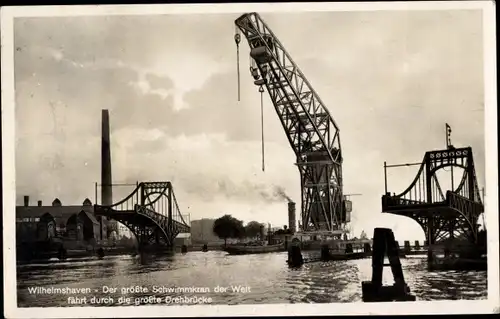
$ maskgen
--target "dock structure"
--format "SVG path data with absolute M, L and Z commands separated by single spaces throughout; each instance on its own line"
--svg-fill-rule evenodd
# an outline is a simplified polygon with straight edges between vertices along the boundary
M 404 301 L 415 301 L 416 297 L 410 294 L 410 290 L 404 279 L 402 268 L 399 257 L 398 248 L 391 229 L 381 228 L 375 228 L 374 233 L 374 242 L 372 254 L 372 281 L 362 281 L 362 297 L 364 302 Z M 383 270 L 384 266 L 390 266 L 394 279 L 394 285 L 390 286 L 383 286 L 382 282 Z M 384 257 L 388 256 L 389 264 L 384 264 Z

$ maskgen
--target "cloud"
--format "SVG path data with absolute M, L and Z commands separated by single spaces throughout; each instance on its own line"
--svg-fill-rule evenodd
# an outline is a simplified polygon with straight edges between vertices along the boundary
M 241 219 L 260 219 L 281 225 L 286 219 L 286 203 L 276 197 L 276 187 L 282 187 L 288 197 L 300 203 L 300 180 L 294 154 L 268 96 L 264 96 L 266 173 L 261 171 L 261 149 L 260 96 L 247 71 L 248 47 L 241 44 L 241 102 L 237 101 L 236 60 L 231 15 L 169 16 L 137 17 L 22 18 L 15 21 L 16 131 L 16 175 L 18 200 L 26 193 L 49 202 L 57 196 L 65 203 L 80 202 L 94 193 L 93 184 L 99 177 L 101 109 L 110 109 L 112 137 L 113 181 L 133 183 L 143 180 L 172 180 L 182 211 L 192 212 L 192 218 L 213 217 L 229 212 Z M 353 199 L 355 233 L 378 226 L 398 226 L 401 236 L 407 231 L 420 238 L 423 232 L 409 219 L 380 213 L 380 197 L 384 191 L 383 163 L 420 162 L 426 150 L 443 148 L 444 122 L 451 123 L 455 145 L 473 146 L 478 179 L 484 181 L 483 91 L 482 26 L 480 11 L 449 11 L 300 13 L 296 14 L 262 14 L 264 18 L 311 83 L 339 125 L 344 158 L 343 171 L 345 193 L 363 193 Z M 391 192 L 400 192 L 412 181 L 418 167 L 391 173 L 389 184 Z M 115 198 L 124 197 L 132 188 L 114 190 Z M 296 39 L 309 39 L 307 46 Z

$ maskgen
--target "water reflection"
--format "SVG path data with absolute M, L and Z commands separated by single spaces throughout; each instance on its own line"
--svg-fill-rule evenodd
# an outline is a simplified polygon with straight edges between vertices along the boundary
M 67 296 L 59 294 L 30 294 L 27 288 L 38 286 L 53 287 L 90 288 L 94 297 L 112 297 L 116 304 L 120 297 L 130 297 L 134 306 L 135 298 L 151 296 L 185 296 L 211 297 L 214 304 L 302 303 L 356 302 L 361 300 L 361 280 L 371 280 L 371 260 L 341 261 L 322 262 L 306 264 L 301 269 L 291 269 L 286 266 L 286 253 L 237 256 L 231 256 L 219 251 L 211 252 L 193 252 L 160 257 L 132 256 L 106 257 L 102 260 L 72 261 L 59 263 L 18 266 L 18 299 L 20 307 L 47 306 L 68 306 Z M 459 299 L 475 299 L 486 298 L 486 272 L 428 272 L 425 259 L 409 258 L 402 261 L 405 278 L 417 300 Z M 153 286 L 171 288 L 178 287 L 205 287 L 209 292 L 191 292 L 175 291 L 156 293 L 152 292 Z M 385 283 L 390 285 L 393 281 L 390 269 L 385 269 L 383 279 Z M 103 287 L 116 288 L 116 291 L 103 291 Z M 147 287 L 149 291 L 143 291 L 137 287 Z M 145 302 L 138 300 L 141 305 Z

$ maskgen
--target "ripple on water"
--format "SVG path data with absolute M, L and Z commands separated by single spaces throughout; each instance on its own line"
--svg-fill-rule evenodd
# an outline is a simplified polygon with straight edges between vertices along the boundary
M 230 256 L 221 251 L 204 252 L 195 252 L 160 258 L 145 258 L 125 256 L 115 256 L 99 260 L 18 266 L 17 270 L 19 306 L 67 306 L 66 296 L 56 295 L 30 295 L 26 288 L 34 286 L 44 286 L 99 289 L 103 286 L 120 287 L 134 286 L 207 287 L 212 291 L 207 294 L 191 294 L 213 298 L 213 304 L 306 303 L 352 302 L 361 300 L 361 281 L 371 279 L 371 259 L 349 261 L 321 262 L 306 264 L 301 269 L 290 269 L 285 265 L 286 253 L 236 256 Z M 419 300 L 466 299 L 477 299 L 486 298 L 486 272 L 427 272 L 425 259 L 401 259 L 406 280 L 412 292 Z M 231 286 L 249 286 L 251 291 L 244 293 L 233 292 Z M 383 278 L 384 284 L 392 284 L 393 280 L 389 269 L 385 269 Z M 154 295 L 150 293 L 128 293 L 124 295 L 133 298 Z M 212 290 L 217 286 L 229 288 L 226 292 L 216 293 Z M 95 293 L 96 297 L 105 297 L 103 293 Z M 174 293 L 170 296 L 179 296 L 187 294 Z M 121 294 L 117 292 L 113 297 L 118 298 Z

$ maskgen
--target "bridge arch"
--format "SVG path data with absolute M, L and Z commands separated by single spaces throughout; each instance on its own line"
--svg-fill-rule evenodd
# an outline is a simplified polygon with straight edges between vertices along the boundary
M 434 167 L 430 170 L 429 175 L 435 178 L 435 180 L 439 185 L 441 189 L 450 190 L 456 193 L 460 193 L 464 186 L 469 174 L 466 166 L 456 163 L 445 163 Z M 458 168 L 458 171 L 453 170 L 453 168 Z M 450 170 L 446 170 L 448 167 Z
M 152 218 L 139 212 L 135 216 L 131 218 L 127 218 L 118 214 L 111 218 L 121 223 L 127 227 L 135 237 L 139 245 L 145 244 L 145 239 L 149 245 L 151 237 L 156 232 L 160 232 L 167 244 L 170 244 L 170 239 L 167 232 L 165 228 Z M 145 231 L 130 219 L 135 219 L 137 215 L 142 217 L 139 217 L 147 220 L 154 225 L 154 229 L 146 234 L 143 232 Z M 149 238 L 145 238 L 146 235 Z

